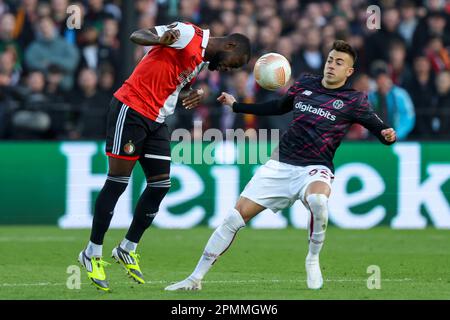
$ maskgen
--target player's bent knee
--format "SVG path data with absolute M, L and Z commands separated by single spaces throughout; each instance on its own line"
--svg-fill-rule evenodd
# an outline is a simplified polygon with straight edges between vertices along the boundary
M 224 220 L 223 224 L 228 227 L 231 231 L 236 232 L 243 227 L 245 227 L 246 223 L 243 218 L 239 211 L 235 209 L 231 209 L 229 214 Z
M 247 198 L 243 197 L 241 197 L 236 204 L 235 208 L 240 214 L 245 222 L 247 222 L 266 208 L 258 204 Z
M 306 197 L 306 199 L 308 204 L 310 208 L 315 220 L 319 220 L 325 222 L 327 222 L 328 218 L 328 198 L 326 195 L 322 194 L 311 194 Z
M 168 174 L 163 174 L 152 176 L 147 178 L 147 182 L 149 183 L 154 182 L 166 180 L 170 180 L 170 174 L 166 173 Z

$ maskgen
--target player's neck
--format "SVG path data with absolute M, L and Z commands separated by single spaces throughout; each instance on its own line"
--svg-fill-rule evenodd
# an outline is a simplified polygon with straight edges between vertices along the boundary
M 205 50 L 205 59 L 206 61 L 210 61 L 212 57 L 214 57 L 216 54 L 220 49 L 220 43 L 219 38 L 215 37 L 210 37 L 208 43 L 208 44 Z
M 346 80 L 343 81 L 335 84 L 331 84 L 326 82 L 324 78 L 322 78 L 321 85 L 327 89 L 337 89 L 344 86 L 346 82 Z

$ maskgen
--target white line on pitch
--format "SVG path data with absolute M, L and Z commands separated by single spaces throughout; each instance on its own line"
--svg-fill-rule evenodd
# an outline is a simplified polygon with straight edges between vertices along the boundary
M 231 284 L 235 283 L 239 284 L 252 283 L 303 283 L 307 280 L 283 279 L 285 280 L 271 279 L 262 279 L 260 280 L 217 280 L 203 281 L 203 283 L 220 284 Z M 67 283 L 59 283 L 41 282 L 36 283 L 0 283 L 0 287 L 15 287 L 38 286 L 65 286 Z M 325 279 L 324 282 L 363 282 L 367 281 L 367 279 Z M 413 279 L 407 278 L 401 279 L 382 279 L 381 282 L 404 282 L 413 281 Z M 146 284 L 169 284 L 175 281 L 154 280 L 156 281 L 146 281 Z M 133 282 L 116 282 L 115 285 L 129 284 L 133 284 Z M 87 282 L 83 282 L 82 285 L 86 285 L 91 284 Z M 442 280 L 440 279 L 436 279 L 437 281 Z

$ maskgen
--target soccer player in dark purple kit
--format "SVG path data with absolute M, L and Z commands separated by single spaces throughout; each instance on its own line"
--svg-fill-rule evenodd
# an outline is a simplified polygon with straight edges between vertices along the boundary
M 319 262 L 319 254 L 324 242 L 328 218 L 328 200 L 334 175 L 333 157 L 343 138 L 353 123 L 358 123 L 364 126 L 384 144 L 389 145 L 396 141 L 396 133 L 378 117 L 369 104 L 364 93 L 353 90 L 346 82 L 353 73 L 356 54 L 352 47 L 342 40 L 336 40 L 329 54 L 323 72 L 323 76 L 307 75 L 301 76 L 281 99 L 258 104 L 250 104 L 238 103 L 232 95 L 224 92 L 218 99 L 222 104 L 232 106 L 234 112 L 262 115 L 280 115 L 293 110 L 293 119 L 269 161 L 259 168 L 245 188 L 235 206 L 210 238 L 200 259 L 193 273 L 183 281 L 168 286 L 165 290 L 200 290 L 202 280 L 219 256 L 225 252 L 231 244 L 238 230 L 244 227 L 249 220 L 267 208 L 275 212 L 291 206 L 296 200 L 300 200 L 310 212 L 308 227 L 309 241 L 309 250 L 305 263 L 308 289 L 319 289 L 324 285 Z

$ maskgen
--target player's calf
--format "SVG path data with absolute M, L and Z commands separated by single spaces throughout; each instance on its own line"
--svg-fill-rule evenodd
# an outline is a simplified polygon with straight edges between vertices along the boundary
M 109 227 L 114 211 L 114 209 L 119 198 L 128 186 L 129 176 L 116 176 L 108 175 L 107 179 L 96 200 L 94 216 L 90 238 L 91 242 L 99 245 L 103 244 L 104 237 Z M 90 249 L 88 246 L 88 256 L 90 253 Z M 101 253 L 97 255 L 101 255 Z
M 328 222 L 328 197 L 323 194 L 311 194 L 306 197 L 307 203 L 311 212 L 311 218 L 310 223 L 308 227 L 309 235 L 309 251 L 308 255 L 314 256 L 318 256 L 322 248 L 325 239 L 325 235 Z
M 201 281 L 220 255 L 222 255 L 229 247 L 234 239 L 236 234 L 241 228 L 245 227 L 245 222 L 240 213 L 235 209 L 231 209 L 229 214 L 222 223 L 213 233 L 208 241 L 203 253 L 199 260 L 195 269 L 191 275 L 186 279 L 165 288 L 166 291 L 185 290 L 201 290 Z
M 158 212 L 160 204 L 171 187 L 171 182 L 168 175 L 158 180 L 149 181 L 146 188 L 139 198 L 135 211 L 134 217 L 126 236 L 126 239 L 135 243 L 139 242 L 143 234 L 151 225 Z
M 191 276 L 194 280 L 201 281 L 218 257 L 224 253 L 229 247 L 234 239 L 237 232 L 246 225 L 239 211 L 231 208 L 229 216 L 225 218 L 223 222 L 214 232 L 211 236 L 206 246 L 198 264 Z
M 327 195 L 314 193 L 307 196 L 306 199 L 308 205 L 311 212 L 311 218 L 309 226 L 309 251 L 305 263 L 305 267 L 307 275 L 307 286 L 311 289 L 320 289 L 323 285 L 323 279 L 320 267 L 319 258 L 319 254 L 322 248 L 325 238 L 325 234 L 328 221 L 328 199 Z

